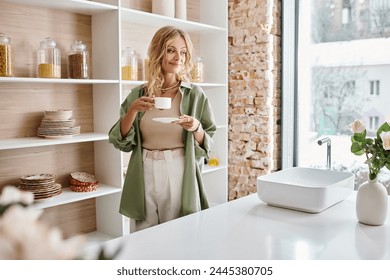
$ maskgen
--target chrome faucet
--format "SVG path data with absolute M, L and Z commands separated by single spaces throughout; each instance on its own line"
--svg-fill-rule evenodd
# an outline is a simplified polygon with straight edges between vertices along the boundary
M 329 137 L 326 137 L 317 141 L 318 144 L 321 145 L 325 143 L 327 143 L 327 168 L 329 169 L 333 168 L 331 166 L 331 139 Z

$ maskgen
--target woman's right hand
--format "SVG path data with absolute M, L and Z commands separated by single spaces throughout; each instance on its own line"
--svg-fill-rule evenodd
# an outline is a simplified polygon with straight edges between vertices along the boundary
M 150 110 L 154 108 L 154 96 L 152 97 L 142 96 L 134 101 L 131 105 L 129 109 L 124 116 L 121 121 L 120 127 L 121 131 L 122 137 L 125 137 L 127 135 L 131 128 L 138 112 L 144 112 Z
M 131 106 L 131 110 L 135 111 L 136 112 L 144 112 L 150 110 L 154 108 L 154 98 L 145 96 L 142 96 L 134 101 Z

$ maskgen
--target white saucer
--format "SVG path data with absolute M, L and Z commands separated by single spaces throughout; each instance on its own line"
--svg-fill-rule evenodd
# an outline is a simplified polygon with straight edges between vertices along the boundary
M 157 122 L 164 123 L 171 123 L 177 120 L 180 120 L 176 117 L 165 117 L 163 118 L 153 118 L 152 120 Z

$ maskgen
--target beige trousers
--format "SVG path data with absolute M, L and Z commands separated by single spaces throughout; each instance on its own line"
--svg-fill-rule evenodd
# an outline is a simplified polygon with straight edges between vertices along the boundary
M 184 169 L 184 149 L 180 149 L 160 151 L 152 151 L 144 149 L 143 153 L 145 188 L 146 219 L 142 221 L 136 221 L 136 231 L 143 229 L 180 217 L 179 216 L 181 205 L 181 194 Z

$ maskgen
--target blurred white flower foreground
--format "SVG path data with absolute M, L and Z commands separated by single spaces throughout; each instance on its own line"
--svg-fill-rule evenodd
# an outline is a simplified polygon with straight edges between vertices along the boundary
M 32 193 L 19 191 L 16 187 L 10 186 L 4 187 L 0 196 L 0 259 L 15 260 L 58 260 L 73 259 L 77 258 L 85 239 L 81 236 L 77 236 L 64 241 L 62 234 L 59 229 L 51 227 L 39 220 L 42 211 L 27 206 L 32 204 L 34 199 Z

